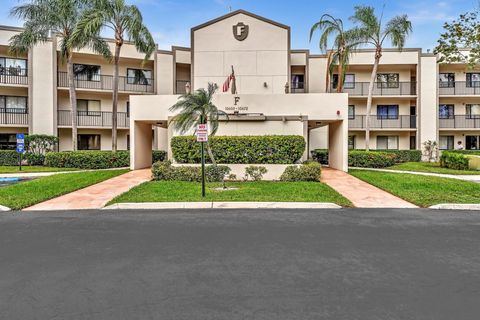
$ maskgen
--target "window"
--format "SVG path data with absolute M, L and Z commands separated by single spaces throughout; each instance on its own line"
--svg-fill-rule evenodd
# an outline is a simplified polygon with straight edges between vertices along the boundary
M 355 88 L 355 74 L 345 74 L 344 85 L 344 89 L 351 89 Z M 338 87 L 338 83 L 339 79 L 338 74 L 333 74 L 332 79 L 332 88 L 335 89 Z
M 378 105 L 377 108 L 377 119 L 398 119 L 399 115 L 399 106 L 397 105 Z
M 298 74 L 296 75 L 292 75 L 292 78 L 291 89 L 304 89 L 304 75 L 302 74 Z
M 23 59 L 16 59 L 0 57 L 0 74 L 3 74 L 13 76 L 27 76 L 27 60 Z
M 380 88 L 399 88 L 399 74 L 395 73 L 380 73 L 378 74 L 377 75 L 377 87 Z
M 377 149 L 380 150 L 393 150 L 398 149 L 398 136 L 377 136 Z
M 100 135 L 95 135 L 79 134 L 78 137 L 78 149 L 81 150 L 100 150 L 100 142 L 101 138 Z
M 466 149 L 469 150 L 478 150 L 479 148 L 480 136 L 466 136 Z
M 75 76 L 77 80 L 94 81 L 100 81 L 100 77 L 101 67 L 97 65 L 75 64 L 74 63 L 73 68 L 73 69 Z
M 469 87 L 480 87 L 480 73 L 467 73 L 466 76 L 466 86 Z
M 77 102 L 77 111 L 78 115 L 99 116 L 101 116 L 101 102 L 98 100 L 88 100 L 78 99 Z
M 12 134 L 6 133 L 8 134 L 0 134 L 0 150 L 15 150 L 16 148 L 16 134 Z
M 454 117 L 454 105 L 448 104 L 443 104 L 439 106 L 439 118 L 442 119 L 453 119 Z
M 126 103 L 126 116 L 129 117 L 130 117 L 130 104 L 128 100 Z
M 23 114 L 27 113 L 27 97 L 7 96 L 0 96 L 0 112 L 7 113 L 19 113 Z
M 348 149 L 355 149 L 356 136 L 353 135 L 348 137 Z
M 467 104 L 466 107 L 466 112 L 467 118 L 472 119 L 480 119 L 480 104 Z
M 453 73 L 440 73 L 439 76 L 439 84 L 440 88 L 453 88 L 455 85 L 455 74 Z
M 349 105 L 348 108 L 348 119 L 355 119 L 355 105 Z
M 130 150 L 130 135 L 127 135 L 126 140 L 127 138 L 127 150 Z
M 453 150 L 454 148 L 454 136 L 444 136 L 440 135 L 439 138 L 439 149 L 442 150 Z
M 152 71 L 148 70 L 136 69 L 128 68 L 127 71 L 127 84 L 147 85 L 151 85 L 152 83 Z

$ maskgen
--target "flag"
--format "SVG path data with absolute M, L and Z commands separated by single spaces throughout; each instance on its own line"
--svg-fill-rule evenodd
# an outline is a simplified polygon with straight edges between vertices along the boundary
M 236 80 L 234 70 L 232 65 L 232 72 L 227 78 L 224 83 L 222 88 L 222 92 L 228 92 L 230 88 L 230 84 L 231 86 L 231 90 L 232 94 L 236 94 L 237 93 L 236 86 Z
M 228 76 L 224 83 L 222 88 L 222 92 L 228 92 L 230 87 L 230 83 L 232 78 L 232 75 Z

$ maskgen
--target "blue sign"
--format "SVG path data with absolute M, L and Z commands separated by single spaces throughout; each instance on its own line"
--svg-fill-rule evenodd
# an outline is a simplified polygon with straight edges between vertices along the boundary
M 23 133 L 19 133 L 17 134 L 16 135 L 17 144 L 16 147 L 16 152 L 19 153 L 23 153 L 25 151 L 24 148 L 24 135 Z

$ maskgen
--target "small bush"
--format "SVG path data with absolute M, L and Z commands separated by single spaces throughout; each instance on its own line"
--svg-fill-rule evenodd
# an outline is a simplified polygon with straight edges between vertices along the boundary
M 328 150 L 326 149 L 314 149 L 316 150 L 312 150 L 311 153 L 313 160 L 314 160 L 324 165 L 328 165 Z
M 244 180 L 249 180 L 250 178 L 254 181 L 258 181 L 262 180 L 264 174 L 266 174 L 268 170 L 263 166 L 249 166 L 245 168 L 245 176 Z
M 0 165 L 3 166 L 14 166 L 18 165 L 19 158 L 18 155 L 15 150 L 0 150 Z
M 302 136 L 288 135 L 267 135 L 265 136 L 214 136 L 209 138 L 209 143 L 216 162 L 227 164 L 233 163 L 238 164 L 292 164 L 297 162 L 302 156 L 305 150 L 306 143 Z M 176 136 L 171 139 L 171 146 L 174 159 L 179 163 L 201 163 L 201 158 L 200 145 L 193 136 Z M 209 157 L 206 157 L 206 161 L 210 161 Z
M 469 168 L 469 162 L 468 157 L 461 153 L 448 152 L 444 151 L 441 156 L 440 159 L 440 166 L 442 167 L 459 170 L 468 170 Z
M 392 153 L 379 152 L 375 151 L 358 151 L 356 150 L 349 153 L 348 165 L 351 167 L 357 167 L 378 168 L 382 168 L 391 166 L 395 164 L 396 155 Z
M 321 171 L 321 165 L 316 162 L 309 162 L 299 166 L 288 166 L 282 174 L 280 178 L 281 181 L 288 181 L 292 182 L 299 181 L 316 181 L 316 182 L 320 181 Z
M 152 165 L 152 173 L 154 180 L 176 181 L 201 182 L 201 167 L 195 166 L 172 166 L 171 161 L 164 161 L 162 162 L 157 162 Z M 227 174 L 232 170 L 226 166 L 214 166 L 210 165 L 205 167 L 205 176 L 207 182 L 219 182 L 223 181 L 225 175 Z
M 231 172 L 231 168 L 227 166 L 221 165 L 219 165 L 215 166 L 211 165 L 205 167 L 205 172 L 206 180 L 210 182 L 220 182 L 224 180 L 225 176 L 229 174 Z
M 155 163 L 161 161 L 165 161 L 167 158 L 167 152 L 162 150 L 153 150 L 152 153 L 152 163 Z

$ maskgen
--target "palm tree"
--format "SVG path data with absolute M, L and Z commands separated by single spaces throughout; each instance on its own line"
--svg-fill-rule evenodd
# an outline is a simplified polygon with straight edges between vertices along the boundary
M 218 109 L 212 102 L 213 96 L 218 88 L 216 84 L 210 83 L 209 82 L 207 90 L 201 88 L 190 94 L 185 94 L 180 97 L 178 102 L 169 109 L 172 112 L 180 111 L 177 115 L 172 118 L 176 130 L 183 134 L 193 129 L 199 124 L 205 124 L 209 123 L 210 127 L 210 136 L 214 136 L 218 130 L 219 124 L 219 117 L 222 116 L 228 120 L 228 116 L 225 112 Z M 209 143 L 207 140 L 207 151 L 211 160 L 213 165 L 217 165 Z
M 384 42 L 390 40 L 391 44 L 399 50 L 403 49 L 407 37 L 412 31 L 412 24 L 407 15 L 402 15 L 396 16 L 391 19 L 383 26 L 383 11 L 379 18 L 375 14 L 375 8 L 368 6 L 356 6 L 354 14 L 350 19 L 358 25 L 356 32 L 361 35 L 365 43 L 373 46 L 375 50 L 374 64 L 370 80 L 367 102 L 366 133 L 365 143 L 367 152 L 369 150 L 370 136 L 370 117 L 373 93 L 378 68 L 382 55 Z
M 144 25 L 142 16 L 138 8 L 134 5 L 127 5 L 124 0 L 90 0 L 92 7 L 84 12 L 78 23 L 73 35 L 74 40 L 85 35 L 97 34 L 103 29 L 110 29 L 114 34 L 115 41 L 114 62 L 114 72 L 112 112 L 112 151 L 117 151 L 117 120 L 118 98 L 119 74 L 119 62 L 121 50 L 126 38 L 134 43 L 137 50 L 145 54 L 144 62 L 146 62 L 154 51 L 156 46 L 152 36 L 147 27 Z
M 73 70 L 73 52 L 80 49 L 88 46 L 98 53 L 108 57 L 111 55 L 108 47 L 101 39 L 97 33 L 92 33 L 90 36 L 82 35 L 74 41 L 71 41 L 71 36 L 82 11 L 86 9 L 86 4 L 78 0 L 32 0 L 30 3 L 17 6 L 11 10 L 11 15 L 24 21 L 24 30 L 10 38 L 9 47 L 10 53 L 14 55 L 25 54 L 37 44 L 44 43 L 48 41 L 49 36 L 60 36 L 60 56 L 63 63 L 66 61 L 67 67 L 67 74 L 69 85 L 69 95 L 71 108 L 72 132 L 72 146 L 73 150 L 77 150 L 77 106 L 75 86 L 75 76 Z
M 327 66 L 328 70 L 327 75 L 327 91 L 329 90 L 330 78 L 336 66 L 338 73 L 338 77 L 337 92 L 342 92 L 343 90 L 345 74 L 347 69 L 350 55 L 352 51 L 362 43 L 362 39 L 359 34 L 354 31 L 356 30 L 345 30 L 344 27 L 343 21 L 325 13 L 318 22 L 313 25 L 310 31 L 310 42 L 316 30 L 321 33 L 319 43 L 320 50 L 323 52 L 327 52 Z M 334 39 L 333 49 L 328 50 L 328 39 L 333 36 Z

